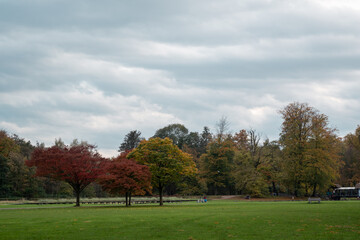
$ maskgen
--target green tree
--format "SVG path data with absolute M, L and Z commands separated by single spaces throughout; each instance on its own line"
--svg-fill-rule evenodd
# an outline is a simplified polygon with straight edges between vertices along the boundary
M 234 177 L 236 190 L 241 194 L 247 194 L 256 197 L 260 197 L 267 194 L 268 190 L 267 185 L 262 174 L 258 169 L 254 167 L 251 157 L 250 153 L 248 152 L 237 151 L 234 159 L 235 165 L 233 173 L 232 173 Z
M 350 186 L 354 186 L 360 182 L 360 126 L 358 126 L 354 133 L 351 133 L 345 136 L 343 143 L 343 160 L 344 164 L 341 169 L 341 174 L 342 184 Z
M 209 143 L 207 150 L 207 152 L 200 157 L 200 162 L 201 176 L 206 182 L 209 194 L 229 194 L 233 192 L 234 188 L 234 182 L 231 173 L 233 165 L 235 152 L 234 143 L 230 140 L 219 140 L 219 138 Z
M 212 139 L 212 135 L 209 128 L 206 125 L 203 129 L 202 134 L 201 132 L 200 136 L 199 153 L 200 155 L 206 152 L 208 144 L 210 143 Z
M 282 152 L 279 143 L 276 141 L 271 141 L 271 143 L 268 139 L 263 143 L 262 150 L 262 161 L 260 165 L 259 164 L 258 169 L 262 174 L 267 184 L 270 192 L 276 195 L 278 195 L 282 185 L 283 177 L 283 169 Z
M 186 135 L 187 137 L 188 131 L 188 130 L 184 125 L 180 124 L 171 124 L 161 129 L 158 129 L 153 137 L 154 138 L 158 137 L 163 139 L 166 138 L 170 138 L 173 142 L 173 144 L 177 145 L 181 150 L 183 145 Z
M 139 163 L 148 166 L 150 171 L 152 174 L 152 185 L 159 190 L 160 200 L 160 205 L 163 205 L 163 191 L 166 184 L 173 182 L 177 182 L 181 177 L 194 174 L 197 170 L 195 164 L 190 155 L 181 151 L 177 146 L 173 144 L 172 140 L 168 138 L 163 139 L 159 138 L 150 138 L 152 139 L 142 141 L 137 148 L 128 154 L 127 157 L 135 159 Z
M 9 181 L 9 172 L 8 159 L 4 157 L 4 156 L 0 154 L 0 198 L 2 198 L 9 197 L 10 193 L 11 185 Z
M 11 183 L 10 168 L 10 159 L 11 154 L 19 152 L 19 148 L 14 141 L 14 140 L 9 137 L 6 131 L 2 130 L 0 130 L 0 197 L 9 197 L 13 195 Z
M 144 140 L 139 136 L 141 136 L 141 132 L 136 130 L 132 130 L 134 131 L 130 131 L 125 137 L 123 142 L 120 146 L 118 152 L 125 152 L 130 151 L 138 146 L 141 141 L 142 140 Z

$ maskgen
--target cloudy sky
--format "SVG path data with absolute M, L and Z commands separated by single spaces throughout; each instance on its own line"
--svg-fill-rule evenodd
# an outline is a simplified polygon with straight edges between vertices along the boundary
M 255 129 L 271 139 L 276 139 L 280 131 L 281 119 L 278 111 L 292 101 L 306 102 L 328 116 L 332 127 L 336 127 L 340 136 L 354 131 L 360 120 L 360 2 L 356 0 L 224 0 L 220 1 L 202 0 L 171 1 L 167 0 L 105 0 L 101 1 L 81 0 L 0 0 L 0 128 L 34 142 L 43 142 L 50 146 L 59 136 L 67 143 L 76 138 L 97 144 L 100 152 L 107 156 L 114 155 L 126 133 L 135 129 L 140 130 L 144 137 L 150 137 L 160 128 L 172 123 L 182 123 L 191 131 L 202 131 L 203 126 L 208 126 L 214 131 L 216 122 L 224 115 L 229 120 L 233 132 L 243 129 Z

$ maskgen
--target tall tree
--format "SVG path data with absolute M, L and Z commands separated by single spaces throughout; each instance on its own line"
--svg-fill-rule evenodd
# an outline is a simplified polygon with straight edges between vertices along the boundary
M 344 141 L 343 152 L 343 158 L 344 164 L 341 169 L 341 174 L 342 184 L 349 186 L 354 186 L 359 183 L 360 183 L 360 126 L 358 126 L 354 133 L 351 133 L 345 136 Z
M 188 134 L 188 130 L 184 125 L 180 124 L 171 124 L 167 126 L 157 130 L 154 136 L 152 137 L 154 138 L 158 137 L 163 139 L 166 138 L 170 138 L 173 142 L 173 144 L 177 145 L 181 150 L 186 136 Z
M 95 146 L 91 145 L 85 145 L 66 146 L 63 147 L 55 146 L 48 148 L 36 148 L 33 153 L 31 159 L 26 162 L 29 167 L 36 166 L 36 175 L 50 178 L 67 182 L 74 190 L 76 197 L 76 206 L 80 206 L 80 194 L 90 183 L 94 182 L 103 171 L 103 167 L 105 159 L 101 157 L 99 153 L 96 150 Z
M 258 167 L 258 171 L 261 172 L 268 186 L 270 192 L 278 196 L 281 185 L 282 187 L 283 173 L 283 169 L 282 152 L 279 143 L 276 141 L 270 141 L 266 139 L 263 144 L 262 149 L 262 159 L 261 163 Z
M 0 198 L 2 198 L 9 197 L 10 193 L 11 185 L 9 181 L 9 172 L 8 159 L 4 157 L 4 156 L 0 154 Z
M 251 155 L 249 151 L 236 151 L 234 159 L 234 165 L 232 175 L 234 177 L 236 190 L 241 194 L 248 194 L 256 197 L 260 197 L 268 193 L 268 189 L 266 189 L 266 183 L 262 174 L 258 169 L 254 167 Z
M 171 182 L 175 182 L 179 180 L 182 176 L 191 175 L 196 173 L 196 168 L 195 164 L 190 155 L 181 151 L 177 146 L 173 144 L 172 140 L 168 138 L 163 139 L 159 138 L 152 138 L 148 140 L 143 140 L 138 147 L 129 153 L 127 157 L 135 159 L 138 163 L 143 164 L 149 167 L 149 169 L 152 174 L 152 182 L 153 186 L 159 190 L 160 200 L 160 205 L 163 205 L 163 190 L 166 185 Z
M 223 141 L 230 138 L 231 136 L 229 132 L 230 128 L 230 123 L 227 118 L 228 117 L 222 116 L 216 124 L 216 126 L 217 136 L 216 136 L 219 141 Z
M 262 153 L 261 155 L 262 148 L 260 145 L 260 143 L 261 135 L 257 133 L 256 132 L 255 130 L 251 129 L 248 132 L 249 139 L 248 140 L 248 145 L 251 157 L 251 161 L 254 166 L 255 170 L 258 167 L 261 162 L 261 161 Z
M 312 133 L 309 140 L 308 149 L 305 160 L 306 171 L 305 178 L 305 190 L 308 196 L 311 190 L 312 197 L 316 195 L 318 191 L 325 191 L 339 178 L 340 158 L 340 140 L 335 133 L 336 130 L 328 127 L 328 117 L 323 114 L 320 114 L 312 118 Z
M 136 130 L 132 130 L 134 131 L 130 131 L 125 137 L 119 148 L 118 152 L 123 152 L 130 151 L 135 148 L 140 144 L 141 140 L 144 140 L 139 136 L 141 136 L 141 132 Z
M 10 157 L 13 153 L 17 153 L 19 152 L 19 148 L 14 141 L 14 140 L 9 137 L 6 131 L 2 130 L 0 130 L 0 197 L 7 197 L 12 195 L 12 191 L 10 174 Z
M 288 181 L 288 186 L 291 188 L 294 195 L 299 195 L 299 191 L 308 192 L 309 188 L 313 188 L 313 196 L 316 192 L 316 187 L 321 186 L 326 187 L 330 182 L 335 180 L 337 170 L 340 164 L 336 151 L 338 142 L 335 134 L 335 130 L 328 127 L 328 119 L 326 115 L 322 114 L 317 110 L 305 103 L 300 103 L 296 102 L 288 105 L 283 109 L 280 112 L 284 120 L 282 124 L 282 130 L 280 136 L 280 143 L 283 147 L 285 164 L 286 178 Z
M 206 149 L 208 145 L 211 141 L 212 139 L 212 135 L 209 128 L 206 125 L 203 129 L 202 133 L 200 135 L 200 142 L 199 151 L 200 155 L 206 152 Z
M 231 172 L 233 165 L 235 150 L 233 142 L 230 140 L 222 140 L 216 139 L 209 143 L 206 153 L 201 156 L 200 160 L 200 164 L 201 174 L 203 178 L 206 182 L 209 194 L 230 194 L 233 192 L 234 184 Z
M 131 159 L 126 159 L 126 153 L 122 153 L 116 158 L 112 160 L 107 162 L 105 169 L 105 173 L 99 177 L 99 181 L 103 188 L 111 193 L 116 194 L 124 194 L 126 197 L 126 206 L 131 205 L 131 198 L 132 194 L 143 195 L 147 192 L 151 193 L 151 174 L 149 170 L 148 166 L 138 164 L 137 162 Z

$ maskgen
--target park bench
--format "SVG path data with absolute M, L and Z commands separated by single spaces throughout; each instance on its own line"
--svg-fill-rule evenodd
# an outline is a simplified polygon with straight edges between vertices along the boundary
M 321 198 L 309 197 L 308 199 L 308 203 L 316 202 L 319 203 L 321 202 Z

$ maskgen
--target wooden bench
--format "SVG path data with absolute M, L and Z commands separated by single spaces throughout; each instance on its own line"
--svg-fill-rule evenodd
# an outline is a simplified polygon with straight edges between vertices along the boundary
M 321 198 L 319 198 L 309 197 L 308 199 L 308 203 L 316 202 L 319 203 L 321 202 Z

